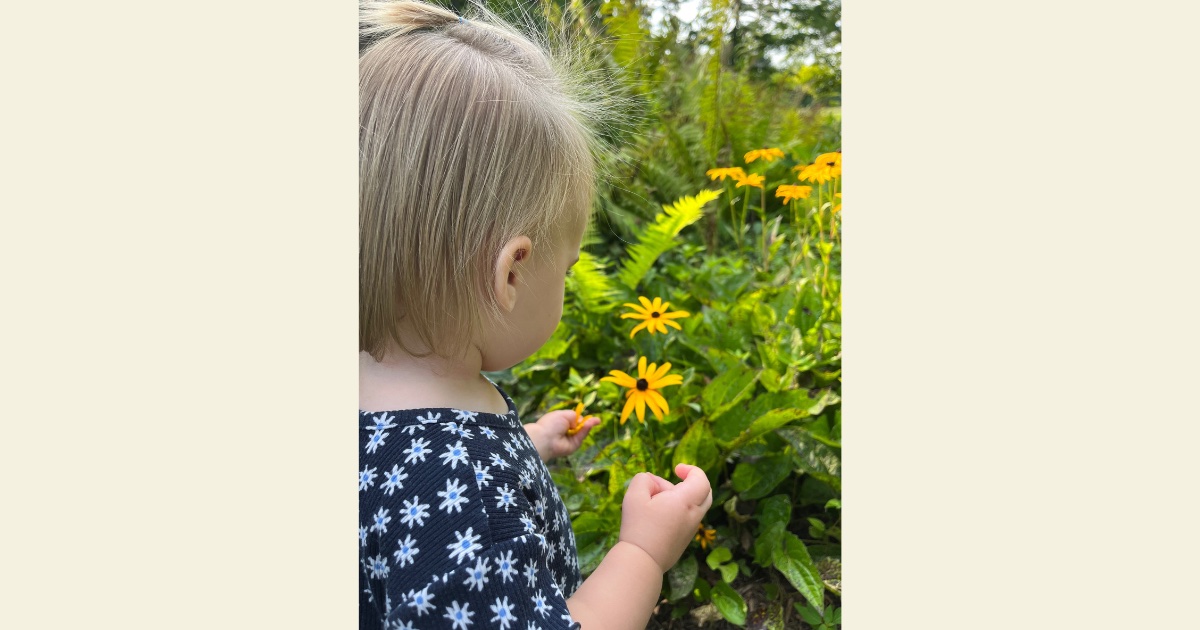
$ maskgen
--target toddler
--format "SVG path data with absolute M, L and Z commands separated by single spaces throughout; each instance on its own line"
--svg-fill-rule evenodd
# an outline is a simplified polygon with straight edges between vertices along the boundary
M 573 433 L 574 411 L 557 411 L 523 425 L 510 398 L 480 373 L 511 368 L 547 341 L 561 319 L 565 277 L 578 255 L 595 188 L 594 133 L 587 122 L 586 103 L 572 96 L 569 73 L 549 53 L 492 15 L 464 20 L 449 11 L 416 1 L 362 4 L 362 32 L 375 40 L 360 53 L 360 629 L 449 628 L 628 630 L 645 628 L 660 591 L 663 574 L 679 559 L 712 501 L 709 483 L 699 467 L 677 466 L 678 485 L 646 472 L 632 478 L 623 502 L 619 541 L 582 584 L 570 518 L 543 462 L 574 452 L 599 419 L 589 418 Z

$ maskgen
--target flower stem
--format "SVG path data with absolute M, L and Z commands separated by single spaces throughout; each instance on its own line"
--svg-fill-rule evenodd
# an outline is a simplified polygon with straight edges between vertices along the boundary
M 768 271 L 769 267 L 769 252 L 767 244 L 767 229 L 765 209 L 765 184 L 760 190 L 761 194 L 759 215 L 760 219 L 762 235 L 761 236 L 762 244 L 763 266 L 764 271 Z

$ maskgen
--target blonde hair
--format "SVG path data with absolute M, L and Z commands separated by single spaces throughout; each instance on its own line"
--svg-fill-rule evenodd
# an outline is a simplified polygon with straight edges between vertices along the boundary
M 449 11 L 420 1 L 366 2 L 360 5 L 360 35 L 379 38 L 360 53 L 360 349 L 381 360 L 390 340 L 408 354 L 453 356 L 464 351 L 480 331 L 484 317 L 499 314 L 490 282 L 494 262 L 506 240 L 523 233 L 534 241 L 534 255 L 554 247 L 552 240 L 539 247 L 565 212 L 589 212 L 594 191 L 596 134 L 589 122 L 591 104 L 574 94 L 569 58 L 552 56 L 547 42 L 536 42 L 482 7 L 465 22 Z M 421 348 L 408 347 L 398 331 L 402 320 Z

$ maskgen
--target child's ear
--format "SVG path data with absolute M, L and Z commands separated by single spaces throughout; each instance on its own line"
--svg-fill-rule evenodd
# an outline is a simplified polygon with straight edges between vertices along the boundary
M 493 289 L 499 306 L 505 312 L 510 312 L 515 308 L 518 294 L 518 281 L 524 281 L 523 274 L 528 272 L 528 263 L 532 249 L 532 242 L 527 236 L 522 235 L 513 238 L 506 242 L 499 254 L 494 267 Z

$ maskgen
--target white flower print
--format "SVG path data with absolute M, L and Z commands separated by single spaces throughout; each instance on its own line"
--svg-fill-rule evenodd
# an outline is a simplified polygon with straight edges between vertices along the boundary
M 374 523 L 370 529 L 382 533 L 386 533 L 387 530 L 386 525 L 391 519 L 389 512 L 386 508 L 381 507 L 378 512 L 374 515 L 373 519 Z
M 469 618 L 476 613 L 468 610 L 469 603 L 464 603 L 460 609 L 458 601 L 452 601 L 452 605 L 446 608 L 446 613 L 445 618 L 450 619 L 452 623 L 451 630 L 467 630 L 467 626 L 473 622 Z
M 399 620 L 393 620 L 390 630 L 416 630 L 411 620 L 403 623 Z
M 520 561 L 513 558 L 513 551 L 510 550 L 505 553 L 500 554 L 497 559 L 497 572 L 503 577 L 503 584 L 513 580 L 513 576 L 518 573 L 516 566 Z
M 491 464 L 498 466 L 503 470 L 505 470 L 511 465 L 504 460 L 496 453 L 491 453 Z
M 539 589 L 537 593 L 531 600 L 534 604 L 535 608 L 535 612 L 539 613 L 543 619 L 545 618 L 547 613 L 553 609 L 546 603 L 547 602 L 540 589 Z
M 521 516 L 520 520 L 524 526 L 524 531 L 527 533 L 535 533 L 536 529 L 535 525 L 532 519 L 531 519 L 526 516 Z
M 416 546 L 416 541 L 410 535 L 406 535 L 404 540 L 397 540 L 398 550 L 393 553 L 396 558 L 397 564 L 397 568 L 401 568 L 408 564 L 415 564 L 413 557 L 420 551 Z
M 534 623 L 535 622 L 529 621 L 526 630 L 541 630 L 541 628 Z
M 415 432 L 418 430 L 424 431 L 425 427 L 421 425 L 417 424 L 410 424 L 400 428 L 400 432 L 406 433 L 411 436 L 415 435 Z
M 523 574 L 527 580 L 528 588 L 533 589 L 536 585 L 536 578 L 537 576 L 535 567 L 531 564 L 527 564 Z
M 404 462 L 406 464 L 419 459 L 423 464 L 428 453 L 426 449 L 430 443 L 422 437 L 411 441 L 410 447 L 403 452 L 407 455 Z
M 545 517 L 546 501 L 544 498 L 539 498 L 534 504 L 534 510 L 536 518 L 543 521 Z
M 512 613 L 513 604 L 509 604 L 507 595 L 503 599 L 497 598 L 495 604 L 489 607 L 497 615 L 491 618 L 491 621 L 499 621 L 501 630 L 507 630 L 509 624 L 517 621 L 517 619 Z
M 463 445 L 460 439 L 455 445 L 446 445 L 447 451 L 439 456 L 443 461 L 443 465 L 448 464 L 454 471 L 458 463 L 468 464 L 468 454 L 466 449 Z
M 416 608 L 418 617 L 433 609 L 433 604 L 431 603 L 435 596 L 428 592 L 429 587 L 427 585 L 421 592 L 415 592 L 410 590 L 408 594 L 408 606 Z
M 389 569 L 385 558 L 381 554 L 369 559 L 368 560 L 368 568 L 371 570 L 370 579 L 386 578 L 388 575 Z
M 546 548 L 545 556 L 548 563 L 552 563 L 556 556 L 556 547 L 553 545 L 547 545 Z
M 401 523 L 407 525 L 411 528 L 414 521 L 419 527 L 424 525 L 423 519 L 429 516 L 428 508 L 431 504 L 420 504 L 418 496 L 414 496 L 412 502 L 404 500 L 404 513 L 401 519 Z
M 501 508 L 502 506 L 507 513 L 509 506 L 516 506 L 513 494 L 513 490 L 509 488 L 508 484 L 505 484 L 503 488 L 497 490 L 497 499 L 496 508 Z
M 463 493 L 468 487 L 464 485 L 460 485 L 458 479 L 446 479 L 446 491 L 440 491 L 436 494 L 444 499 L 437 509 L 444 509 L 449 513 L 462 512 L 462 505 L 470 500 Z
M 365 547 L 367 544 L 368 533 L 368 529 L 364 526 L 360 525 L 359 534 L 361 546 Z
M 392 471 L 385 473 L 385 481 L 381 486 L 389 496 L 393 494 L 394 490 L 403 488 L 402 481 L 408 478 L 408 474 L 403 472 L 403 468 L 400 468 L 399 465 L 393 465 Z
M 518 459 L 518 453 L 511 442 L 505 442 L 503 445 L 507 453 L 514 459 Z
M 367 596 L 369 604 L 370 603 L 374 603 L 374 597 L 372 592 L 370 588 L 369 587 L 363 590 L 363 591 Z
M 443 430 L 459 436 L 466 439 L 470 439 L 474 436 L 469 429 L 465 428 L 465 425 L 460 425 L 455 422 L 451 422 L 443 426 Z
M 365 467 L 359 474 L 359 491 L 365 490 L 373 485 L 377 468 L 369 468 Z
M 371 418 L 374 424 L 364 427 L 364 430 L 379 431 L 383 431 L 398 426 L 391 420 L 395 420 L 395 416 L 389 416 L 387 412 L 383 412 L 378 416 Z
M 453 409 L 451 411 L 456 414 L 456 419 L 463 422 L 475 420 L 478 412 L 469 411 Z
M 490 428 L 485 426 L 478 427 L 482 434 L 489 439 L 498 439 L 498 438 L 494 430 Z
M 488 473 L 491 468 L 482 466 L 482 462 L 478 462 L 474 464 L 475 477 L 477 484 L 477 489 L 482 489 L 482 487 L 489 485 L 488 481 L 492 480 L 493 476 Z
M 489 581 L 488 574 L 490 570 L 489 563 L 487 559 L 480 557 L 476 562 L 476 566 L 472 569 L 468 571 L 467 578 L 463 584 L 468 586 L 468 590 L 475 588 L 482 592 L 485 584 Z
M 435 414 L 431 411 L 426 413 L 426 417 L 417 416 L 417 420 L 422 424 L 431 424 L 440 421 L 441 413 Z
M 533 482 L 531 475 L 526 471 L 522 471 L 519 477 L 519 485 L 521 488 L 528 489 L 532 488 Z
M 384 445 L 384 440 L 390 433 L 379 431 L 375 431 L 370 437 L 365 448 L 367 453 L 375 453 L 380 446 Z
M 475 559 L 475 552 L 483 547 L 476 543 L 482 535 L 476 535 L 472 536 L 473 531 L 473 527 L 469 527 L 465 534 L 455 531 L 455 536 L 459 539 L 454 543 L 447 545 L 447 549 L 452 550 L 448 557 L 451 559 L 456 559 L 458 564 L 461 564 L 464 558 Z

